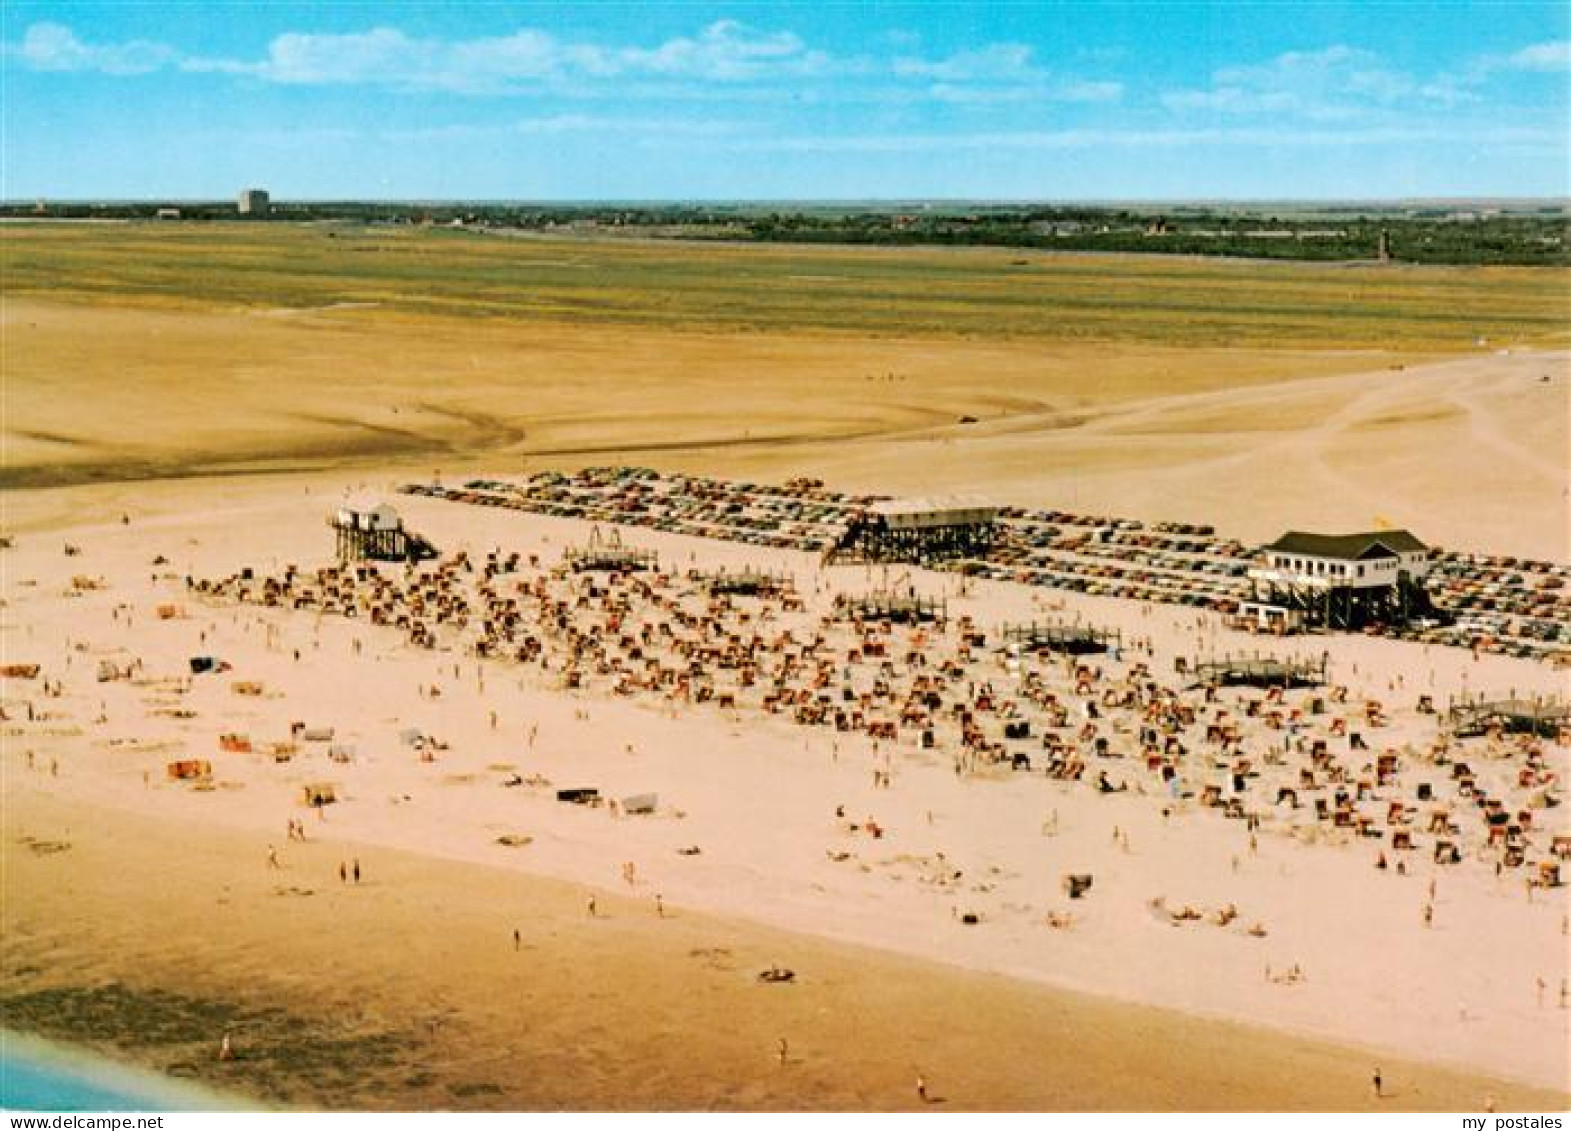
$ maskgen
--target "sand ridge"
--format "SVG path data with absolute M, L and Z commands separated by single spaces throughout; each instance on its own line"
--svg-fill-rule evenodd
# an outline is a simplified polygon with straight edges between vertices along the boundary
M 688 330 L 454 321 L 358 310 L 267 319 L 248 313 L 91 309 L 21 297 L 5 304 L 7 397 L 5 481 L 13 486 L 387 466 L 454 473 L 628 462 L 710 474 L 783 479 L 807 469 L 843 490 L 915 493 L 968 490 L 998 502 L 1215 523 L 1242 537 L 1266 541 L 1288 526 L 1362 529 L 1385 521 L 1447 546 L 1564 560 L 1571 554 L 1564 467 L 1551 456 L 1571 446 L 1566 389 L 1571 376 L 1565 352 L 1485 351 L 1444 361 L 1422 354 L 1156 346 L 1130 343 L 1006 342 L 701 333 Z

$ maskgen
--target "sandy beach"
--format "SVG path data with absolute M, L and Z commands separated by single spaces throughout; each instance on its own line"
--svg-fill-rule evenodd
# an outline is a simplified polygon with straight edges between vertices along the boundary
M 0 1108 L 58 1112 L 454 1113 L 1049 1113 L 1472 1113 L 1460 1131 L 1565 1125 L 1571 1098 L 1571 159 L 1566 0 L 1482 4 L 1086 3 L 540 3 L 20 3 L 2 9 L 0 193 Z
M 77 488 L 13 495 L 25 520 L 6 558 L 5 661 L 41 665 L 37 677 L 4 682 L 8 1004 L 49 1037 L 82 1039 L 82 1018 L 152 1009 L 143 996 L 174 994 L 161 1044 L 128 1027 L 107 1043 L 158 1067 L 287 1103 L 349 1107 L 904 1108 L 917 1072 L 955 1108 L 1345 1109 L 1373 1103 L 1367 1076 L 1381 1066 L 1395 1106 L 1458 1110 L 1495 1095 L 1503 1109 L 1563 1105 L 1567 1089 L 1566 888 L 1525 888 L 1523 868 L 1497 873 L 1475 827 L 1459 828 L 1464 860 L 1441 868 L 1426 851 L 1379 869 L 1390 849 L 1277 806 L 1254 832 L 1190 796 L 1165 795 L 1124 756 L 1072 781 L 951 762 L 956 751 L 796 725 L 743 692 L 733 708 L 616 691 L 605 677 L 568 689 L 555 669 L 412 645 L 395 626 L 192 594 L 183 579 L 323 566 L 332 558 L 325 513 L 350 485 L 390 492 L 401 481 L 331 478 L 153 484 L 136 514 L 117 512 L 140 488 Z M 1328 655 L 1332 679 L 1356 706 L 1379 698 L 1386 716 L 1371 745 L 1401 753 L 1386 798 L 1449 775 L 1424 755 L 1437 730 L 1416 699 L 1470 690 L 1553 694 L 1564 678 L 1540 662 L 1335 635 L 1287 642 L 1279 651 Z M 1104 678 L 1139 662 L 1167 681 L 1175 658 L 1262 645 L 1195 611 L 914 572 L 909 583 L 987 629 L 1049 611 L 1122 630 L 1133 646 Z M 392 495 L 410 527 L 477 562 L 493 549 L 538 560 L 504 582 L 547 587 L 581 583 L 554 569 L 588 524 Z M 818 623 L 837 593 L 877 585 L 879 570 L 823 567 L 815 556 L 637 530 L 626 535 L 673 570 L 755 567 L 794 576 L 802 612 L 732 610 L 740 625 Z M 1475 740 L 1463 751 L 1489 790 L 1511 791 L 1519 763 L 1512 747 Z M 558 802 L 567 786 L 659 796 L 647 817 Z M 982 648 L 965 675 L 1014 688 L 1008 657 Z M 1567 830 L 1561 808 L 1536 813 L 1535 845 Z M 229 1030 L 257 1056 L 218 1063 L 216 1043 Z M 208 761 L 206 781 L 171 780 L 169 762 Z M 1564 781 L 1567 749 L 1549 742 L 1540 766 Z M 923 646 L 937 664 L 957 640 L 929 628 Z M 1256 718 L 1245 722 L 1246 749 L 1278 742 Z M 307 808 L 302 789 L 330 781 L 335 803 Z M 1065 898 L 1067 873 L 1096 877 L 1086 899 Z M 1222 691 L 1241 722 L 1258 690 Z M 1099 769 L 1134 787 L 1109 795 L 1090 786 Z M 193 655 L 221 658 L 231 670 L 192 676 Z M 1039 669 L 1050 686 L 1074 685 L 1060 659 Z M 1291 758 L 1255 786 L 1296 780 Z M 774 965 L 795 973 L 785 986 L 757 982 Z M 243 734 L 251 749 L 224 750 L 224 734 Z M 299 723 L 332 741 L 299 741 Z
M 1533 271 L 1031 256 L 1005 251 L 746 248 L 559 240 L 447 242 L 428 232 L 37 227 L 7 230 L 20 287 L 6 297 L 0 713 L 7 1025 L 272 1103 L 345 1108 L 896 1109 L 920 1105 L 918 1075 L 945 1109 L 1455 1109 L 1565 1106 L 1568 1080 L 1566 734 L 1452 733 L 1453 699 L 1563 697 L 1557 654 L 1567 558 L 1567 361 L 1553 276 Z M 1250 551 L 1292 528 L 1333 533 L 1393 527 L 1447 551 L 1446 599 L 1479 619 L 1446 637 L 1251 636 L 1227 627 Z M 834 498 L 951 495 L 1030 511 L 987 576 L 827 563 L 821 536 L 851 513 Z M 648 466 L 659 507 L 617 533 L 660 568 L 626 577 L 572 571 L 566 552 L 609 537 L 631 495 L 607 496 L 595 522 L 553 502 L 550 475 L 616 465 Z M 339 567 L 328 517 L 349 497 L 385 498 L 441 555 L 416 569 Z M 1325 670 L 1317 687 L 1202 687 L 1194 663 L 1259 653 Z M 1117 647 L 1079 660 L 1006 640 L 1006 630 L 1041 620 L 1105 630 Z M 934 623 L 886 624 L 842 604 L 882 591 L 943 609 Z M 403 488 L 506 480 L 476 506 Z M 755 571 L 771 591 L 730 597 L 708 587 L 715 571 Z M 780 485 L 806 476 L 825 485 L 745 501 L 737 482 Z M 812 540 L 779 534 L 817 508 L 832 516 Z M 1059 569 L 1073 585 L 1022 584 Z

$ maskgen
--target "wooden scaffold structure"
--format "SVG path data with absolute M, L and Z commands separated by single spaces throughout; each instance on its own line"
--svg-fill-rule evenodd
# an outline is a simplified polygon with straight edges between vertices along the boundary
M 732 595 L 755 596 L 784 594 L 795 590 L 794 578 L 790 574 L 779 572 L 765 572 L 747 568 L 736 572 L 729 572 L 723 569 L 709 572 L 694 570 L 689 572 L 689 577 L 711 595 Z
M 947 602 L 940 598 L 921 596 L 912 591 L 901 593 L 894 590 L 876 590 L 865 594 L 841 594 L 836 597 L 834 608 L 836 615 L 843 618 L 865 621 L 885 620 L 897 623 L 914 623 L 935 622 L 941 624 L 947 620 Z
M 1257 655 L 1226 655 L 1203 660 L 1197 658 L 1190 663 L 1189 670 L 1194 679 L 1193 687 L 1216 686 L 1294 687 L 1323 686 L 1328 682 L 1328 653 L 1322 653 L 1318 658 L 1304 659 Z
M 576 572 L 596 571 L 629 572 L 655 568 L 658 556 L 654 551 L 625 545 L 618 530 L 613 527 L 609 535 L 602 535 L 600 526 L 592 526 L 587 545 L 566 548 L 563 560 Z
M 1480 695 L 1453 697 L 1448 704 L 1447 715 L 1448 730 L 1460 737 L 1481 735 L 1497 729 L 1503 733 L 1526 733 L 1553 739 L 1564 733 L 1571 733 L 1571 703 L 1557 696 L 1526 698 L 1518 697 L 1514 691 L 1502 698 L 1490 699 Z
M 1000 629 L 1005 648 L 1016 647 L 1024 652 L 1048 651 L 1077 655 L 1104 653 L 1121 648 L 1122 639 L 1120 630 L 1048 620 L 1044 622 L 1006 624 Z

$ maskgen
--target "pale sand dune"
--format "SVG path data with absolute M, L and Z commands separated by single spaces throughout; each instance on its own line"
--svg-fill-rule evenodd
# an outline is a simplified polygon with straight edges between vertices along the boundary
M 1353 352 L 1276 351 L 687 333 L 622 328 L 421 320 L 364 311 L 278 316 L 78 308 L 27 299 L 6 304 L 5 480 L 10 486 L 345 466 L 490 471 L 615 461 L 774 479 L 813 473 L 844 489 L 875 492 L 973 491 L 1000 502 L 1212 523 L 1242 538 L 1267 540 L 1289 526 L 1350 530 L 1390 521 L 1446 546 L 1564 560 L 1571 552 L 1567 491 L 1571 370 L 1566 353 L 1492 353 L 1441 361 Z

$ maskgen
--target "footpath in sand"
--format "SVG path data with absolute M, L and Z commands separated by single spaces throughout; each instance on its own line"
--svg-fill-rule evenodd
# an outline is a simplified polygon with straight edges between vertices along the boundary
M 545 639 L 546 667 L 410 646 L 407 632 L 303 608 L 267 608 L 189 594 L 182 578 L 314 571 L 331 553 L 321 489 L 238 506 L 195 483 L 179 516 L 30 532 L 6 557 L 5 659 L 42 668 L 4 685 L 8 999 L 121 981 L 133 995 L 189 985 L 217 1040 L 231 1001 L 248 1040 L 267 1041 L 265 1005 L 328 992 L 301 1037 L 337 1022 L 346 1104 L 381 1105 L 354 1088 L 358 1064 L 387 1096 L 430 1097 L 400 1042 L 434 1042 L 438 1078 L 459 1106 L 902 1107 L 918 1071 L 958 1107 L 1352 1107 L 1367 1098 L 1370 1067 L 1381 1063 L 1401 1105 L 1468 1109 L 1492 1090 L 1503 1108 L 1556 1102 L 1502 1082 L 1566 1091 L 1566 888 L 1533 889 L 1519 867 L 1499 872 L 1477 818 L 1457 814 L 1460 863 L 1446 866 L 1318 821 L 1313 811 L 1272 805 L 1257 830 L 1203 803 L 1203 786 L 1250 757 L 1252 798 L 1301 781 L 1303 765 L 1247 689 L 1222 693 L 1242 744 L 1215 767 L 1197 757 L 1187 790 L 1164 791 L 1138 758 L 1138 711 L 1102 720 L 1115 757 L 1057 777 L 966 758 L 948 722 L 936 748 L 795 724 L 740 687 L 731 706 L 625 691 L 591 664 L 579 689 L 563 688 L 560 643 Z M 1398 766 L 1354 806 L 1373 813 L 1451 775 L 1432 755 L 1436 722 L 1414 703 L 1460 690 L 1553 692 L 1561 678 L 1538 664 L 1381 640 L 1321 637 L 1291 647 L 1328 654 L 1352 713 L 1379 698 L 1385 715 L 1367 754 L 1336 747 L 1354 785 L 1386 747 Z M 910 582 L 984 629 L 1052 611 L 1123 629 L 1124 656 L 1099 661 L 1098 691 L 1173 683 L 1173 658 L 1261 643 L 1229 635 L 1202 613 L 1072 596 L 1047 609 L 1040 592 L 917 574 Z M 558 599 L 589 598 L 572 623 L 617 648 L 598 596 L 551 570 L 585 525 L 400 499 L 411 525 L 478 564 L 493 547 L 539 561 L 503 578 Z M 752 605 L 719 612 L 737 632 L 809 629 L 838 590 L 868 587 L 863 569 L 821 572 L 809 556 L 637 532 L 672 567 L 746 566 L 794 574 L 803 609 Z M 1034 685 L 1086 722 L 1074 672 L 1053 660 L 1024 671 L 991 648 L 962 657 L 955 628 L 921 641 L 954 688 L 990 684 L 1021 700 Z M 1566 747 L 1480 740 L 1458 752 L 1493 796 L 1527 797 L 1520 770 L 1566 779 Z M 840 628 L 824 627 L 851 682 L 915 679 L 908 629 L 894 630 L 889 664 L 849 660 Z M 556 788 L 658 796 L 648 817 L 558 802 Z M 295 1083 L 303 1061 L 269 1057 L 272 1094 L 329 1102 Z M 356 1039 L 398 1032 L 385 1061 L 365 1062 Z M 1535 844 L 1564 831 L 1563 808 L 1536 811 Z M 1183 1012 L 1187 1018 L 1049 991 L 1049 985 Z M 211 764 L 196 788 L 166 775 L 178 759 Z M 306 785 L 332 783 L 338 800 L 318 811 L 300 804 Z M 1339 1050 L 1235 1027 L 1238 1021 L 1335 1043 Z M 1387 1059 L 1443 1063 L 1493 1080 L 1468 1079 Z M 1066 873 L 1095 877 L 1086 899 L 1067 899 Z M 772 963 L 797 971 L 790 985 L 757 984 Z M 192 676 L 189 658 L 208 654 L 232 668 Z M 359 889 L 337 869 L 358 859 L 366 870 Z M 527 1085 L 512 1078 L 513 1057 L 532 1065 Z M 199 1042 L 176 1009 L 169 1031 Z M 296 722 L 333 737 L 300 742 Z M 1129 789 L 1099 793 L 1099 771 Z

